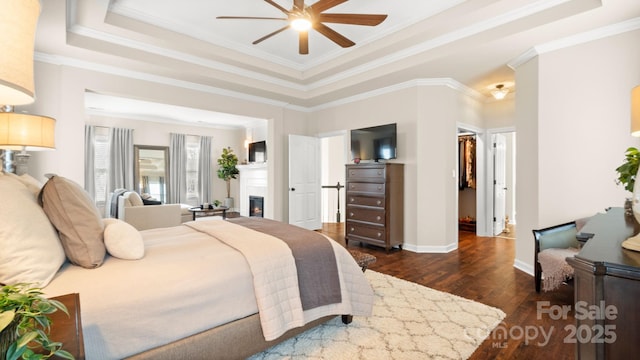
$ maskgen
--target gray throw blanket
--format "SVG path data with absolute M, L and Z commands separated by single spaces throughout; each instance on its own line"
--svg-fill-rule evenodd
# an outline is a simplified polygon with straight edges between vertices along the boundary
M 118 201 L 119 197 L 123 195 L 128 190 L 124 189 L 116 189 L 112 194 L 110 207 L 111 211 L 110 212 L 110 216 L 114 218 L 118 218 Z
M 303 310 L 313 309 L 320 306 L 342 302 L 338 271 L 335 256 L 330 241 L 321 234 L 289 224 L 267 219 L 255 217 L 239 217 L 226 219 L 229 221 L 242 226 L 279 238 L 287 244 L 293 253 L 297 270 L 301 301 Z

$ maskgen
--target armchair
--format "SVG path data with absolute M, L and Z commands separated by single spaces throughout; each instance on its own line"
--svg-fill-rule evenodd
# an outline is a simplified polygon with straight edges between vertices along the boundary
M 181 204 L 145 205 L 140 197 L 136 192 L 128 191 L 117 198 L 117 218 L 125 221 L 139 230 L 143 230 L 147 229 L 176 226 L 182 223 L 181 208 Z
M 539 294 L 541 286 L 543 271 L 545 275 L 544 290 L 547 291 L 555 289 L 565 278 L 573 275 L 573 268 L 565 261 L 566 257 L 573 256 L 578 252 L 579 243 L 576 237 L 577 233 L 576 221 L 566 223 L 533 231 L 535 242 L 535 289 Z

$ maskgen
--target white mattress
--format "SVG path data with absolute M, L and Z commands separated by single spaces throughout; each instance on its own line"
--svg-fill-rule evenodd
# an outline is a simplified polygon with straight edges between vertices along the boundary
M 202 331 L 258 312 L 253 290 L 251 273 L 243 256 L 235 250 L 204 234 L 196 232 L 185 226 L 142 231 L 146 253 L 143 259 L 133 261 L 107 257 L 103 265 L 96 269 L 86 269 L 67 263 L 44 290 L 47 297 L 76 292 L 80 294 L 80 304 L 86 355 L 87 359 L 119 359 Z
M 141 231 L 145 242 L 145 257 L 140 260 L 123 260 L 107 256 L 102 266 L 96 269 L 86 269 L 66 263 L 53 280 L 44 290 L 47 297 L 76 292 L 80 294 L 80 302 L 86 359 L 121 359 L 258 312 L 252 274 L 248 264 L 241 253 L 206 234 L 183 225 L 175 227 Z M 331 240 L 336 256 L 344 302 L 304 311 L 305 323 L 330 313 L 369 315 L 372 307 L 373 293 L 366 279 L 353 259 L 345 249 Z

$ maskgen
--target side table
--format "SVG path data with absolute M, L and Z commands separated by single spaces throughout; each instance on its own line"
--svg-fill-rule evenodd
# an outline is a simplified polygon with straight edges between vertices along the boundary
M 223 219 L 226 219 L 226 213 L 228 209 L 227 207 L 220 207 L 205 209 L 203 209 L 199 207 L 196 207 L 188 209 L 193 215 L 193 221 L 195 221 L 197 217 L 208 216 L 212 216 L 221 215 Z
M 63 343 L 63 349 L 71 353 L 77 360 L 81 360 L 85 359 L 84 346 L 80 309 L 80 303 L 79 294 L 73 293 L 54 297 L 52 298 L 64 304 L 69 312 L 69 316 L 63 312 L 59 310 L 50 315 L 52 323 L 49 337 L 54 341 Z M 60 359 L 57 357 L 51 357 L 54 359 Z

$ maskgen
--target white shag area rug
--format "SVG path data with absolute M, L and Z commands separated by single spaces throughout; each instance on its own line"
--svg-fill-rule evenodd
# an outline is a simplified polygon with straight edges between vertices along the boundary
M 374 289 L 375 297 L 372 317 L 355 317 L 350 325 L 344 325 L 339 317 L 288 340 L 249 358 L 253 360 L 266 359 L 382 359 L 467 359 L 491 332 L 505 318 L 505 313 L 499 309 L 377 272 L 367 270 L 365 274 Z

